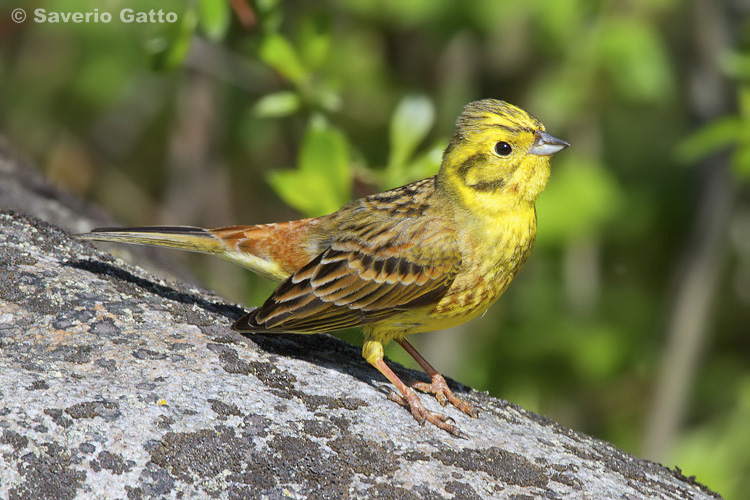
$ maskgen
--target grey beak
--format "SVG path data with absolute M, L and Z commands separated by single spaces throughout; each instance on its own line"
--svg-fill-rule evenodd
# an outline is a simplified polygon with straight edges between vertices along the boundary
M 570 144 L 543 131 L 535 131 L 535 140 L 528 152 L 530 154 L 545 156 L 549 156 L 558 152 L 569 146 Z

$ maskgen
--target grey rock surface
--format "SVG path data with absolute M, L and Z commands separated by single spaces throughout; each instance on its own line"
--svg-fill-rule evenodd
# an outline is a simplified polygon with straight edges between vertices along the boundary
M 67 231 L 34 218 L 5 211 L 0 217 L 0 498 L 18 499 L 277 498 L 459 498 L 707 499 L 720 497 L 674 470 L 628 455 L 611 445 L 566 428 L 516 406 L 453 383 L 458 392 L 481 409 L 476 421 L 423 395 L 426 406 L 452 416 L 469 437 L 461 440 L 431 426 L 419 426 L 407 411 L 386 398 L 382 388 L 387 382 L 361 358 L 359 350 L 328 335 L 255 335 L 243 338 L 228 327 L 244 310 L 200 289 L 179 283 L 167 283 L 71 237 Z M 394 366 L 406 379 L 425 377 Z

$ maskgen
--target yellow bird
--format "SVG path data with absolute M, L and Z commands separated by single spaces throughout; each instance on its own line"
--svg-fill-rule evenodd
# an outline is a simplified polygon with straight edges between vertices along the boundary
M 384 362 L 383 346 L 395 339 L 425 371 L 432 382 L 415 384 L 413 388 L 434 394 L 443 407 L 448 402 L 469 415 L 478 416 L 472 405 L 455 396 L 442 376 L 405 340 L 408 334 L 444 329 L 464 323 L 481 314 L 501 295 L 525 263 L 537 234 L 535 202 L 550 177 L 550 157 L 570 144 L 547 133 L 541 123 L 521 109 L 502 101 L 487 99 L 467 104 L 457 119 L 456 128 L 436 176 L 351 202 L 330 215 L 281 223 L 208 229 L 181 226 L 98 229 L 80 236 L 84 239 L 164 246 L 218 255 L 281 283 L 263 304 L 235 322 L 233 329 L 243 332 L 315 333 L 360 326 L 364 329 L 363 356 L 398 389 L 389 398 L 407 407 L 419 423 L 427 421 L 459 437 L 462 433 L 448 416 L 427 410 L 414 392 Z

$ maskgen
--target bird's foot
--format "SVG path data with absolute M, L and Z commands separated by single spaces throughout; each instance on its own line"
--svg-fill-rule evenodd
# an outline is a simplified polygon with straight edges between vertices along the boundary
M 431 383 L 416 382 L 410 386 L 422 392 L 434 394 L 438 402 L 444 407 L 449 402 L 454 406 L 465 413 L 474 418 L 478 418 L 478 412 L 473 405 L 459 398 L 451 391 L 442 375 L 437 373 L 431 377 Z
M 430 411 L 425 408 L 415 393 L 410 388 L 404 388 L 406 389 L 402 395 L 393 390 L 389 391 L 388 399 L 397 403 L 409 409 L 414 418 L 422 425 L 427 421 L 459 438 L 467 438 L 467 435 L 460 430 L 454 423 L 453 419 L 440 413 Z

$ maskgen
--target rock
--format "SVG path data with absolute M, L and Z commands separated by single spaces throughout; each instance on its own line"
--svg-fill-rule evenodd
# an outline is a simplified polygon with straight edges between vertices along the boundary
M 165 282 L 71 237 L 67 231 L 32 217 L 6 211 L 0 214 L 0 454 L 0 498 L 17 499 L 130 498 L 404 498 L 551 498 L 704 499 L 720 497 L 679 472 L 635 457 L 611 445 L 566 428 L 509 403 L 452 383 L 458 392 L 481 410 L 476 420 L 423 395 L 422 400 L 431 409 L 449 414 L 469 437 L 460 440 L 432 426 L 419 426 L 405 409 L 386 399 L 384 379 L 362 359 L 358 349 L 328 335 L 238 335 L 228 327 L 244 310 L 194 286 Z M 425 380 L 424 375 L 392 365 L 401 376 Z

